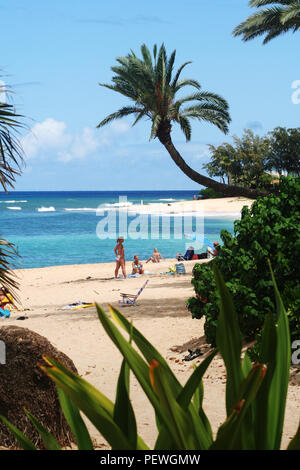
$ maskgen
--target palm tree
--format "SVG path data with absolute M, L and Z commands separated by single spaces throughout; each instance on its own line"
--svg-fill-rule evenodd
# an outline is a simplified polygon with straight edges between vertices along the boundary
M 257 8 L 268 6 L 260 10 L 249 17 L 235 28 L 233 32 L 234 36 L 242 36 L 243 41 L 248 41 L 262 35 L 266 35 L 263 42 L 265 44 L 274 38 L 289 31 L 296 32 L 300 26 L 300 0 L 251 0 L 249 3 L 250 7 Z
M 7 187 L 13 188 L 16 175 L 20 174 L 20 170 L 23 159 L 23 155 L 22 148 L 19 142 L 18 135 L 18 130 L 23 126 L 20 120 L 22 116 L 18 115 L 12 105 L 0 102 L 0 182 L 4 190 L 7 192 Z M 13 290 L 18 286 L 11 268 L 13 267 L 17 254 L 15 246 L 6 240 L 0 238 L 0 284 L 10 290 L 15 297 Z
M 228 104 L 222 97 L 214 93 L 202 91 L 198 81 L 191 79 L 180 79 L 181 71 L 191 62 L 186 62 L 173 74 L 176 51 L 174 51 L 168 59 L 164 45 L 161 46 L 158 53 L 156 44 L 153 49 L 153 61 L 150 52 L 146 45 L 141 45 L 142 60 L 138 58 L 132 50 L 126 57 L 117 57 L 118 65 L 111 68 L 115 75 L 112 79 L 113 84 L 98 84 L 115 91 L 135 101 L 133 106 L 126 106 L 111 114 L 101 121 L 97 127 L 101 127 L 116 119 L 122 118 L 131 115 L 135 115 L 134 125 L 143 118 L 148 118 L 152 123 L 150 139 L 157 138 L 164 146 L 177 166 L 192 180 L 204 186 L 209 187 L 228 196 L 243 196 L 254 198 L 262 194 L 258 191 L 220 183 L 193 170 L 183 159 L 173 144 L 171 137 L 172 122 L 178 123 L 188 142 L 191 138 L 191 128 L 190 119 L 195 119 L 213 124 L 226 134 L 231 120 L 228 110 Z M 176 98 L 177 93 L 187 86 L 194 87 L 197 91 L 184 97 Z

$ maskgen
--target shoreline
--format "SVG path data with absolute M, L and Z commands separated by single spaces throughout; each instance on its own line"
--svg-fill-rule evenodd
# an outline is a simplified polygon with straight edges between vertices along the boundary
M 244 206 L 251 207 L 254 200 L 241 197 L 228 197 L 224 198 L 205 199 L 168 202 L 164 202 L 145 204 L 135 204 L 132 206 L 117 208 L 121 211 L 126 211 L 129 213 L 153 214 L 180 215 L 198 214 L 207 217 L 221 216 L 222 217 L 239 215 Z

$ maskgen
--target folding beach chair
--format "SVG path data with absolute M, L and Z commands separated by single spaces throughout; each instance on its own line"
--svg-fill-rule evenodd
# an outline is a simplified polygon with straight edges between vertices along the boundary
M 119 300 L 119 304 L 121 304 L 121 306 L 137 306 L 136 301 L 139 296 L 142 292 L 148 283 L 149 281 L 148 279 L 145 283 L 138 292 L 138 293 L 134 295 L 132 294 L 120 293 L 122 300 Z

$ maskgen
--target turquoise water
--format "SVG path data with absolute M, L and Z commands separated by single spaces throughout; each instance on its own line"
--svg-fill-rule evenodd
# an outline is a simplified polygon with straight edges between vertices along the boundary
M 96 232 L 98 223 L 109 215 L 115 214 L 117 226 L 119 219 L 120 196 L 127 197 L 126 204 L 130 211 L 134 211 L 134 204 L 140 204 L 142 200 L 144 205 L 160 202 L 169 203 L 193 199 L 194 191 L 129 191 L 125 192 L 12 192 L 7 195 L 0 194 L 0 214 L 1 220 L 0 237 L 5 238 L 15 244 L 21 257 L 18 262 L 18 268 L 28 268 L 58 265 L 79 264 L 106 262 L 114 261 L 115 238 L 99 239 Z M 151 239 L 151 226 L 153 231 L 154 224 L 148 215 L 148 228 L 142 230 L 136 234 L 137 239 L 127 238 L 124 243 L 126 260 L 131 260 L 136 253 L 142 259 L 148 258 L 152 253 L 155 246 L 165 258 L 174 257 L 177 252 L 184 252 L 188 245 L 193 243 L 184 237 L 176 239 L 173 232 L 176 217 L 170 217 L 170 237 L 165 240 L 162 230 L 162 217 L 157 218 L 155 228 L 158 239 Z M 233 223 L 236 217 L 217 217 L 211 216 L 204 219 L 204 234 L 211 241 L 220 240 L 219 233 L 223 228 L 233 232 Z M 129 211 L 127 220 L 129 225 L 136 220 L 136 216 Z M 196 230 L 196 221 L 193 219 L 193 230 Z M 96 212 L 97 208 L 101 208 L 102 215 Z

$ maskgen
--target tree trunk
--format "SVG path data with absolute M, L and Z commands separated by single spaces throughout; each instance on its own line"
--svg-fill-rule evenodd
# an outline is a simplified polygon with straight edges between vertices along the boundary
M 223 194 L 228 197 L 233 197 L 240 196 L 255 199 L 259 197 L 268 195 L 267 191 L 256 190 L 218 182 L 195 171 L 188 165 L 186 163 L 174 146 L 171 137 L 171 124 L 167 122 L 162 122 L 158 130 L 157 137 L 164 146 L 175 163 L 183 172 L 187 176 L 194 181 L 199 184 L 212 189 Z

